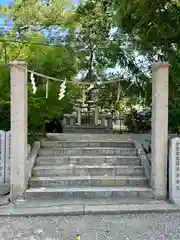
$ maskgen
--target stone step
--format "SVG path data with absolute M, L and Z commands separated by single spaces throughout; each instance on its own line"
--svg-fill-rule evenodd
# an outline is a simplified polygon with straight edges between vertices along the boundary
M 28 199 L 59 199 L 70 200 L 70 198 L 74 199 L 75 198 L 87 198 L 91 199 L 96 198 L 109 198 L 118 197 L 122 199 L 125 198 L 143 198 L 152 199 L 153 197 L 153 192 L 150 188 L 146 187 L 71 187 L 65 188 L 67 187 L 61 188 L 43 188 L 39 187 L 41 188 L 30 188 L 25 191 L 25 198 Z
M 116 155 L 110 156 L 101 155 L 99 156 L 88 156 L 84 155 L 76 156 L 69 156 L 65 155 L 67 156 L 51 156 L 47 157 L 43 156 L 39 157 L 36 158 L 36 165 L 50 165 L 51 163 L 51 166 L 55 165 L 59 166 L 60 165 L 66 165 L 70 164 L 79 165 L 100 165 L 105 163 L 108 165 L 136 165 L 136 166 L 141 164 L 140 158 L 137 156 L 114 156 Z
M 35 166 L 32 171 L 32 175 L 37 177 L 54 176 L 107 176 L 116 176 L 124 175 L 129 176 L 134 176 L 132 175 L 139 176 L 144 175 L 144 170 L 142 166 L 129 166 L 125 165 L 117 166 L 110 165 L 112 166 L 106 165 L 93 166 L 71 165 L 64 165 L 60 166 Z
M 78 134 L 82 133 L 81 134 L 85 133 L 94 134 L 109 134 L 113 133 L 113 129 L 111 128 L 112 129 L 108 128 L 103 128 L 97 127 L 99 128 L 93 127 L 87 127 L 89 128 L 82 126 L 83 127 L 78 127 L 79 126 L 75 127 L 63 127 L 63 133 L 71 133 Z
M 122 155 L 126 156 L 133 155 L 133 156 L 137 155 L 137 150 L 134 148 L 110 148 L 94 147 L 88 148 L 83 147 L 85 148 L 53 148 L 45 149 L 41 148 L 39 151 L 39 156 L 51 156 L 70 155 L 109 155 Z
M 98 134 L 109 134 L 113 133 L 113 130 L 111 129 L 83 129 L 85 128 L 77 129 L 73 128 L 75 129 L 69 129 L 65 128 L 67 129 L 63 129 L 63 133 L 69 133 L 74 134 L 72 133 L 76 134 L 81 133 L 81 134 L 83 133 Z
M 116 187 L 114 186 L 122 187 L 120 186 L 143 187 L 148 186 L 148 180 L 146 177 L 140 176 L 111 176 L 71 176 L 65 177 L 59 176 L 61 177 L 56 177 L 52 176 L 54 177 L 32 177 L 29 182 L 29 187 L 33 188 L 40 187 L 48 188 L 51 187 L 55 188 L 56 187 L 81 187 L 79 186 L 86 187 L 103 186 L 110 187 L 108 186 Z
M 133 148 L 134 146 L 133 142 L 123 141 L 116 141 L 104 140 L 90 141 L 82 140 L 76 141 L 78 140 L 72 141 L 52 141 L 45 140 L 41 142 L 41 146 L 44 148 L 71 148 L 76 147 L 74 148 L 92 147 L 102 147 L 125 148 Z
M 93 134 L 84 134 L 78 133 L 80 134 L 58 133 L 48 133 L 45 139 L 43 140 L 48 141 L 73 141 L 75 142 L 79 141 L 98 142 L 96 141 L 102 142 L 106 141 L 107 142 L 120 142 L 133 142 L 133 140 L 131 140 L 136 138 L 131 135 L 131 134 Z
M 64 128 L 71 129 L 98 129 L 96 130 L 101 129 L 110 129 L 108 127 L 100 125 L 88 124 L 77 125 L 79 124 L 75 125 L 65 125 Z
M 20 200 L 18 199 L 14 201 L 16 207 L 21 208 L 37 208 L 41 207 L 48 208 L 54 206 L 64 206 L 71 205 L 75 206 L 79 205 L 84 206 L 102 206 L 102 205 L 107 207 L 113 205 L 139 205 L 152 204 L 161 205 L 165 203 L 167 201 L 142 198 L 124 198 L 115 197 L 111 198 L 98 198 L 98 202 L 96 198 L 92 199 L 77 199 L 79 198 L 71 199 L 65 199 L 67 200 L 61 199 L 43 199 L 34 199 L 30 200 L 26 199 L 22 201 L 20 198 Z
M 119 135 L 113 134 L 87 134 L 89 133 L 84 134 L 76 133 L 78 134 L 64 133 L 47 133 L 46 140 L 51 141 L 99 141 L 105 141 L 103 140 L 110 141 L 131 141 L 128 139 L 131 139 L 131 135 L 122 135 L 124 136 L 117 134 Z

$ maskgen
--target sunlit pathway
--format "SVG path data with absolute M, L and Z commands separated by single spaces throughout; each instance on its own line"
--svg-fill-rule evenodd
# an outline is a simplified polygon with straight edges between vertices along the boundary
M 79 231 L 81 235 L 81 240 L 104 240 L 108 239 L 115 240 L 127 239 L 140 240 L 151 240 L 155 239 L 160 240 L 171 240 L 180 239 L 180 213 L 172 214 L 132 214 L 122 215 L 90 216 L 56 217 L 45 217 L 13 218 L 0 218 L 0 239 L 10 240 L 15 240 L 19 239 L 24 240 L 75 240 L 77 231 Z

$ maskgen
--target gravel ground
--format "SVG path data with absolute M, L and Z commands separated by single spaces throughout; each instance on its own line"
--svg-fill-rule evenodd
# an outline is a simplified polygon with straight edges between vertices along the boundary
M 23 217 L 15 218 L 0 218 L 0 239 L 3 240 L 52 240 L 75 240 L 77 231 L 81 233 L 81 240 L 122 240 L 122 239 L 126 240 L 130 239 L 137 240 L 151 240 L 155 239 L 160 240 L 171 240 L 180 239 L 180 213 L 173 213 L 171 214 L 130 214 L 122 215 L 90 216 L 49 217 L 31 217 L 27 218 Z

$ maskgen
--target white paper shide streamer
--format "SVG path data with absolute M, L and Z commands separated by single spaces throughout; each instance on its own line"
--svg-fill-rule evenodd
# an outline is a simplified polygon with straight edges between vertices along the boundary
M 66 80 L 64 80 L 63 83 L 60 84 L 60 89 L 59 96 L 58 100 L 60 100 L 65 96 L 66 86 Z
M 32 86 L 33 94 L 35 94 L 37 89 L 36 84 L 35 86 L 35 82 L 34 73 L 32 72 L 30 76 L 30 78 Z
M 47 78 L 46 85 L 46 100 L 48 97 L 49 86 L 49 82 Z

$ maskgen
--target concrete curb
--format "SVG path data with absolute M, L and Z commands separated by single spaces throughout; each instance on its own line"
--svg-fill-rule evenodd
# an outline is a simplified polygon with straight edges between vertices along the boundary
M 136 214 L 145 213 L 167 213 L 180 211 L 180 206 L 179 206 L 175 204 L 147 204 L 139 205 L 141 204 L 117 205 L 99 205 L 94 206 L 88 205 L 89 206 L 77 205 L 64 205 L 60 206 L 44 207 L 31 208 L 25 207 L 27 208 L 16 207 L 12 204 L 7 205 L 9 206 L 0 207 L 0 216 L 7 216 L 12 217 L 25 216 L 23 217 L 32 216 L 57 216 L 78 215 L 82 215 L 109 214 L 117 214 L 138 213 Z

